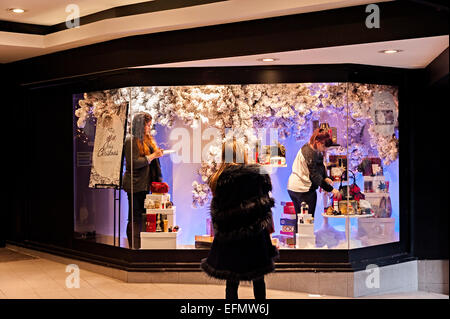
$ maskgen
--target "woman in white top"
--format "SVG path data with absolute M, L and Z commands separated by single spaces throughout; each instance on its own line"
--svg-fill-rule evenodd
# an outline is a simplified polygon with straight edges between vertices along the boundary
M 302 201 L 308 205 L 309 213 L 314 217 L 315 210 L 317 199 L 317 195 L 316 191 L 319 186 L 326 191 L 332 193 L 337 196 L 340 192 L 332 187 L 332 181 L 327 175 L 327 171 L 323 161 L 323 153 L 328 147 L 332 145 L 332 139 L 328 132 L 323 129 L 318 128 L 313 133 L 309 142 L 304 145 L 298 152 L 292 167 L 292 172 L 289 178 L 288 185 L 288 192 L 291 199 L 294 204 L 296 215 L 300 214 L 300 208 Z

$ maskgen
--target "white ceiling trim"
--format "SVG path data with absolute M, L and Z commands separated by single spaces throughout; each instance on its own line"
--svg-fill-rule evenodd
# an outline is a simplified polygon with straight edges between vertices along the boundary
M 192 61 L 144 66 L 141 68 L 180 67 L 209 67 L 244 66 L 279 65 L 325 64 L 339 64 L 348 63 L 413 69 L 416 68 L 424 68 L 449 46 L 449 35 L 442 36 L 370 43 L 303 50 L 276 52 L 268 54 L 264 54 Z M 403 51 L 395 54 L 384 54 L 378 52 L 387 49 L 398 49 Z M 258 61 L 263 58 L 274 58 L 278 60 L 268 63 Z
M 9 54 L 4 54 L 3 46 L 36 48 L 38 43 L 43 43 L 41 51 L 31 51 L 26 57 L 31 57 L 110 40 L 135 35 L 146 34 L 220 24 L 293 14 L 332 9 L 342 7 L 366 4 L 373 2 L 366 0 L 348 0 L 344 1 L 328 0 L 280 0 L 276 1 L 268 0 L 231 0 L 227 1 L 177 9 L 162 11 L 104 20 L 46 35 L 29 35 L 25 37 L 15 36 L 16 41 L 0 33 L 0 62 L 3 63 L 16 61 L 24 58 L 23 54 L 11 55 L 14 50 L 9 50 Z M 362 17 L 366 14 L 362 12 Z

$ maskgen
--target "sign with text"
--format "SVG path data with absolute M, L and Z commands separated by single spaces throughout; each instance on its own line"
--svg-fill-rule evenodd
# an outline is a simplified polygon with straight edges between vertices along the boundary
M 127 111 L 127 102 L 118 107 L 118 111 L 110 115 L 105 116 L 98 120 L 96 129 L 94 147 L 92 158 L 92 163 L 89 187 L 94 188 L 118 188 L 120 184 L 122 161 L 122 157 Z

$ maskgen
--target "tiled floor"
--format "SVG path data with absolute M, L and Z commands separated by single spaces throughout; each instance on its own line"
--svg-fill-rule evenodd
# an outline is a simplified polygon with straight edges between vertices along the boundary
M 128 283 L 92 272 L 80 269 L 80 288 L 67 288 L 66 279 L 70 274 L 66 272 L 66 265 L 42 258 L 25 260 L 0 262 L 0 299 L 85 299 L 197 299 L 219 299 L 224 298 L 224 286 L 220 285 L 140 283 Z M 307 293 L 267 289 L 267 295 L 268 299 L 316 299 L 343 298 L 330 296 L 312 296 Z M 375 298 L 447 298 L 449 296 L 422 292 L 413 292 L 415 293 L 383 295 Z M 239 298 L 252 299 L 253 295 L 252 288 L 248 286 L 240 286 L 239 291 Z

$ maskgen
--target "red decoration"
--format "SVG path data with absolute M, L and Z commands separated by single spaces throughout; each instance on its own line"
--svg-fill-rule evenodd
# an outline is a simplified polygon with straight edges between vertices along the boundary
M 152 182 L 151 187 L 151 191 L 152 193 L 156 193 L 163 194 L 168 193 L 169 189 L 169 187 L 167 183 L 161 182 Z

